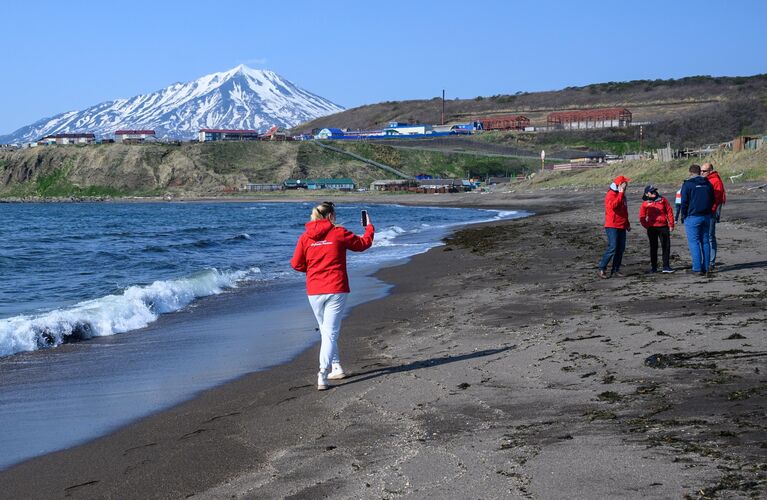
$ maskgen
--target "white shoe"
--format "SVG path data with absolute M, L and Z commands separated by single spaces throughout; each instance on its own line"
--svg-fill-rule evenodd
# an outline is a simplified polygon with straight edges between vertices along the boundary
M 346 377 L 346 375 L 343 369 L 339 363 L 333 363 L 331 372 L 328 374 L 327 378 L 331 380 L 337 380 L 342 379 Z
M 329 388 L 329 384 L 328 380 L 327 373 L 323 371 L 319 371 L 321 372 L 318 372 L 318 376 L 317 389 L 321 391 L 323 390 L 327 390 Z

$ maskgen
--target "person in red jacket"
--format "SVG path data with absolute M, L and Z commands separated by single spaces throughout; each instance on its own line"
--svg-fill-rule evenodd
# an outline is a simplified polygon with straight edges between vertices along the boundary
M 321 345 L 319 357 L 318 390 L 326 390 L 329 385 L 328 380 L 341 379 L 346 376 L 341 366 L 337 342 L 339 337 L 341 321 L 347 296 L 350 292 L 346 263 L 346 250 L 361 252 L 372 246 L 374 237 L 374 226 L 368 223 L 363 236 L 358 236 L 340 226 L 335 225 L 335 208 L 333 202 L 323 202 L 312 210 L 310 222 L 306 223 L 306 230 L 299 238 L 290 265 L 297 271 L 306 273 L 306 287 L 309 301 L 318 323 L 321 336 Z
M 670 266 L 670 231 L 674 230 L 674 217 L 673 208 L 666 198 L 660 196 L 657 189 L 653 185 L 649 185 L 644 188 L 643 202 L 640 207 L 639 214 L 639 222 L 646 229 L 650 245 L 650 254 L 651 266 L 650 273 L 656 273 L 658 269 L 658 243 L 660 238 L 662 251 L 663 273 L 671 273 L 675 272 Z
M 712 214 L 709 229 L 710 255 L 710 261 L 709 270 L 713 270 L 716 260 L 717 252 L 716 225 L 720 220 L 722 207 L 726 201 L 726 195 L 723 181 L 711 163 L 704 163 L 701 169 L 701 175 L 709 181 L 714 189 L 714 197 L 715 201 L 712 210 Z
M 604 226 L 608 241 L 608 246 L 599 264 L 598 277 L 605 279 L 611 276 L 624 277 L 620 270 L 625 249 L 627 231 L 630 231 L 630 224 L 628 214 L 628 210 L 625 193 L 628 183 L 632 180 L 621 175 L 615 178 L 605 196 L 605 221 Z M 610 275 L 607 274 L 607 267 L 612 259 L 612 266 Z

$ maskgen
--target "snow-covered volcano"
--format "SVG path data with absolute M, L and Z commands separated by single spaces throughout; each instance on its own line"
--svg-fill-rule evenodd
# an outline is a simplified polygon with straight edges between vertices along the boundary
M 91 133 L 109 138 L 118 129 L 155 129 L 158 138 L 193 139 L 201 128 L 249 129 L 263 131 L 274 125 L 288 128 L 316 118 L 341 111 L 342 107 L 300 88 L 272 71 L 254 69 L 241 65 L 228 71 L 211 74 L 187 83 L 177 83 L 156 92 L 99 104 L 80 111 L 71 111 L 37 121 L 8 135 L 0 136 L 0 143 L 17 143 L 37 140 L 46 135 L 58 133 Z

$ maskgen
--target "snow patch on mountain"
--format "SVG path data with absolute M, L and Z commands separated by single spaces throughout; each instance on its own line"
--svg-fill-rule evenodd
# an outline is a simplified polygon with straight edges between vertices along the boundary
M 274 125 L 289 128 L 322 116 L 343 111 L 343 107 L 303 89 L 269 70 L 259 70 L 240 65 L 228 71 L 209 74 L 189 83 L 177 83 L 155 92 L 101 103 L 81 111 L 71 111 L 37 121 L 8 135 L 0 136 L 0 143 L 17 143 L 35 141 L 46 135 L 61 133 L 92 133 L 102 137 L 111 137 L 117 129 L 155 129 L 158 138 L 186 140 L 195 138 L 200 128 L 249 129 L 263 131 Z

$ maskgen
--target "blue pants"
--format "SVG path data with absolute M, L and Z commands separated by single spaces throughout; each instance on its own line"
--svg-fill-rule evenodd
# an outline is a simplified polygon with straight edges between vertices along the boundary
M 603 256 L 598 266 L 600 270 L 606 271 L 608 265 L 612 258 L 612 264 L 611 273 L 619 271 L 621 265 L 626 243 L 626 229 L 608 228 L 604 228 L 608 239 L 608 247 Z
M 709 228 L 708 237 L 710 245 L 710 267 L 713 267 L 715 264 L 717 253 L 716 226 L 719 217 L 721 209 L 721 205 L 717 208 L 717 212 L 711 216 Z
M 691 255 L 693 272 L 708 272 L 710 260 L 710 249 L 709 232 L 711 216 L 707 215 L 696 215 L 686 217 L 684 222 L 688 243 L 689 250 Z

